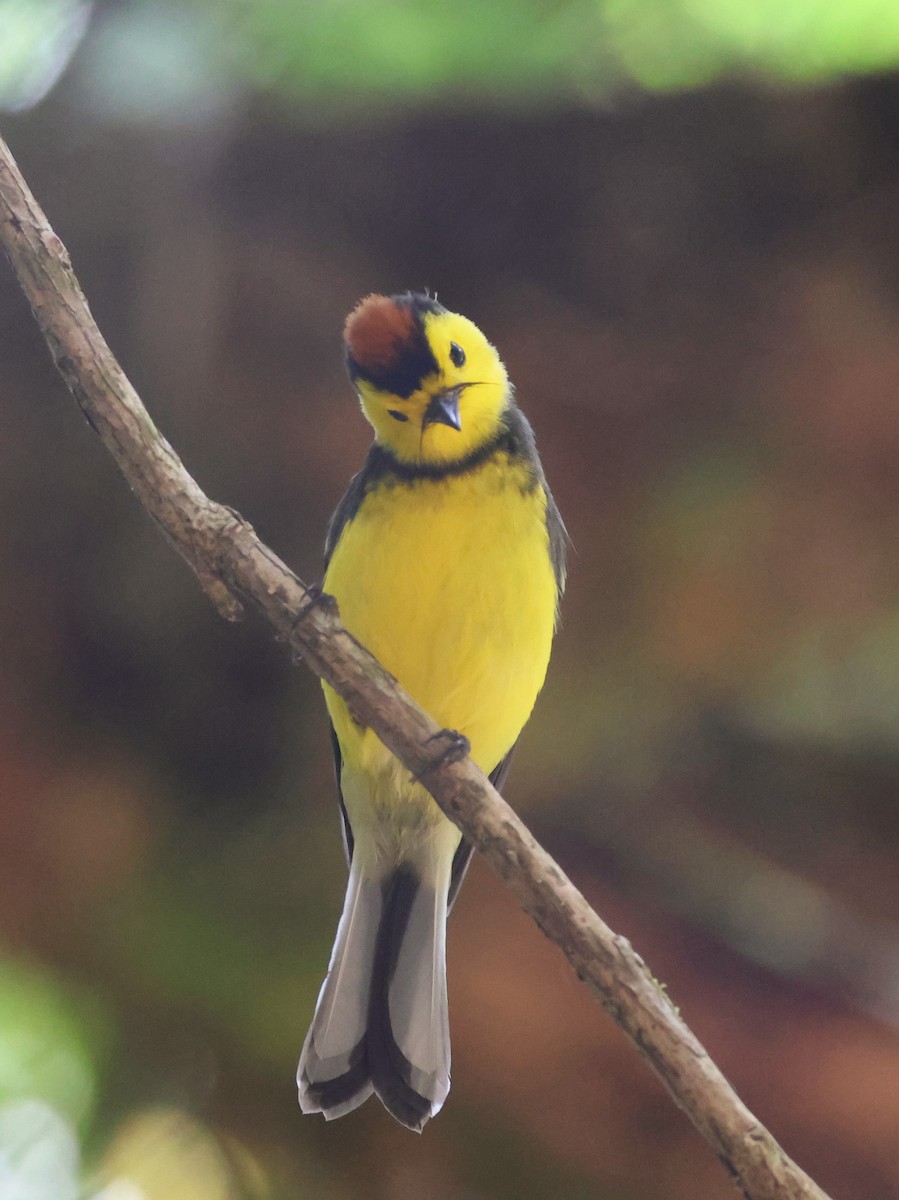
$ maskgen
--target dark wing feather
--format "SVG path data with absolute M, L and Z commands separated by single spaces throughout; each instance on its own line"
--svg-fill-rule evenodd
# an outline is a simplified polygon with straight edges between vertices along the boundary
M 550 557 L 555 577 L 559 600 L 565 590 L 567 571 L 567 551 L 570 544 L 570 538 L 554 498 L 544 482 L 547 500 L 546 519 L 549 542 Z
M 326 535 L 324 559 L 326 569 L 344 528 L 358 512 L 372 479 L 372 472 L 371 468 L 372 454 L 370 453 L 363 467 L 352 479 L 346 492 L 332 515 Z
M 326 568 L 343 531 L 357 513 L 372 482 L 379 474 L 376 447 L 372 447 L 361 470 L 353 477 L 348 488 L 331 517 L 326 535 L 324 561 Z M 343 797 L 341 785 L 342 765 L 342 754 L 336 733 L 332 723 L 329 727 L 334 758 L 335 772 L 342 819 L 343 839 L 348 866 L 352 858 L 354 840 Z
M 351 865 L 354 843 L 354 839 L 343 797 L 341 784 L 342 768 L 342 754 L 337 736 L 333 724 L 329 724 L 330 736 L 334 758 L 335 772 L 342 822 L 342 830 L 345 853 L 348 865 Z
M 358 511 L 373 479 L 378 476 L 377 459 L 373 446 L 362 468 L 352 479 L 348 488 L 331 517 L 326 535 L 324 561 L 326 568 L 343 531 Z M 329 727 L 334 759 L 336 780 L 342 819 L 343 840 L 348 866 L 352 858 L 354 838 L 343 798 L 341 785 L 342 765 L 342 753 L 334 727 L 331 723 Z
M 549 542 L 549 551 L 559 598 L 564 591 L 566 579 L 566 555 L 570 540 L 559 510 L 547 484 L 532 428 L 524 414 L 512 403 L 505 414 L 506 434 L 503 446 L 511 457 L 526 461 L 530 465 L 533 485 L 542 487 L 546 496 L 546 523 Z

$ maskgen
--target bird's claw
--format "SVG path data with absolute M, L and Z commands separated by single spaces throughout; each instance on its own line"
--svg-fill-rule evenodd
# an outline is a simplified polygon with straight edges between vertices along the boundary
M 432 770 L 444 765 L 457 762 L 469 755 L 471 747 L 469 739 L 461 733 L 455 730 L 444 728 L 429 738 L 427 742 L 445 741 L 445 745 L 431 765 Z
M 429 737 L 427 743 L 443 741 L 444 745 L 419 773 L 412 776 L 412 783 L 422 783 L 424 776 L 429 775 L 436 770 L 445 765 L 460 761 L 470 753 L 470 742 L 466 736 L 455 730 L 444 728 Z
M 314 609 L 320 608 L 331 616 L 339 616 L 337 600 L 317 585 L 311 585 L 306 588 L 306 598 L 295 617 L 290 624 L 290 634 L 282 639 L 288 643 L 292 642 L 292 635 Z M 291 652 L 292 660 L 295 664 L 302 660 L 302 651 L 294 645 Z
M 314 609 L 321 608 L 329 615 L 335 616 L 339 613 L 336 599 L 317 585 L 311 585 L 306 588 L 306 599 L 291 624 L 291 629 L 294 629 L 305 620 Z

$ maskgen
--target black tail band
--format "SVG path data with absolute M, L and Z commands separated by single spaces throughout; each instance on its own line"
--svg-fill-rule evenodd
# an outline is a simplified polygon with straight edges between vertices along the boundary
M 431 1115 L 431 1102 L 419 1094 L 412 1085 L 412 1066 L 398 1046 L 393 1033 L 389 1009 L 389 991 L 414 903 L 421 884 L 418 875 L 409 865 L 397 867 L 384 883 L 382 916 L 375 949 L 368 1015 L 367 1036 L 368 1066 L 375 1091 L 393 1116 L 410 1129 L 420 1130 Z

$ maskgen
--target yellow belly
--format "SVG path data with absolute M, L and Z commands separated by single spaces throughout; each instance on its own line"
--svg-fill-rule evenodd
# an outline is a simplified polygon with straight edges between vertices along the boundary
M 336 596 L 346 625 L 439 724 L 461 731 L 470 741 L 473 760 L 489 773 L 513 745 L 530 714 L 546 674 L 555 619 L 556 587 L 549 555 L 545 518 L 546 496 L 541 488 L 524 491 L 525 469 L 502 458 L 464 475 L 385 486 L 368 495 L 340 538 L 325 576 L 325 589 Z M 396 766 L 376 736 L 354 725 L 342 700 L 326 685 L 326 699 L 348 769 L 372 778 Z

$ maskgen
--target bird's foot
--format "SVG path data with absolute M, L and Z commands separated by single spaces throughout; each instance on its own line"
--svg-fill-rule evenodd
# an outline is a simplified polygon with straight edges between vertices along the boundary
M 291 625 L 293 630 L 306 619 L 313 610 L 321 608 L 329 615 L 338 616 L 338 605 L 334 596 L 326 592 L 319 585 L 311 585 L 306 588 L 306 597 Z
M 444 728 L 429 738 L 427 742 L 444 742 L 443 746 L 429 765 L 429 770 L 434 770 L 444 765 L 460 761 L 470 754 L 471 748 L 469 738 L 455 730 Z
M 297 614 L 290 624 L 290 633 L 280 639 L 290 643 L 293 634 L 306 618 L 316 609 L 321 609 L 327 614 L 335 617 L 339 616 L 338 604 L 335 598 L 317 585 L 311 585 L 306 588 L 306 597 Z M 292 648 L 292 658 L 295 663 L 302 660 L 302 650 L 295 644 Z

